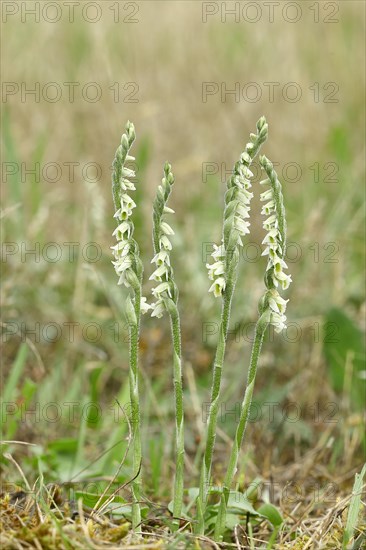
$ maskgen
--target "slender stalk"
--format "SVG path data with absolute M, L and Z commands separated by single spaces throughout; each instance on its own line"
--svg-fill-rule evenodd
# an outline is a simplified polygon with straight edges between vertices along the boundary
M 246 389 L 241 407 L 240 416 L 231 452 L 227 471 L 224 480 L 214 534 L 216 540 L 221 540 L 225 529 L 227 508 L 231 486 L 237 470 L 237 465 L 250 411 L 259 357 L 265 332 L 269 323 L 273 324 L 276 332 L 280 332 L 285 326 L 286 317 L 285 313 L 287 301 L 282 298 L 276 289 L 280 284 L 284 290 L 288 287 L 291 281 L 291 276 L 282 272 L 287 266 L 284 260 L 286 244 L 286 224 L 284 203 L 281 186 L 272 163 L 263 155 L 260 162 L 268 177 L 266 180 L 261 181 L 262 186 L 270 184 L 270 189 L 261 194 L 261 201 L 267 202 L 262 209 L 262 214 L 269 216 L 262 224 L 268 233 L 262 243 L 268 245 L 264 253 L 269 256 L 265 278 L 266 291 L 259 304 L 259 310 L 260 316 L 256 326 L 255 339 L 253 344 Z
M 230 316 L 232 299 L 234 293 L 237 276 L 237 262 L 233 259 L 226 286 L 223 296 L 221 317 L 219 329 L 219 335 L 214 362 L 213 377 L 211 391 L 210 406 L 207 421 L 207 426 L 206 445 L 201 468 L 199 490 L 199 495 L 197 501 L 197 519 L 196 534 L 204 535 L 204 515 L 206 507 L 207 498 L 211 476 L 211 467 L 216 435 L 217 418 L 219 410 L 219 400 L 222 374 Z
M 133 291 L 126 297 L 125 312 L 129 326 L 129 383 L 132 418 L 131 426 L 133 445 L 133 469 L 132 492 L 133 496 L 132 513 L 132 527 L 135 532 L 141 533 L 141 517 L 139 501 L 141 500 L 141 471 L 142 451 L 141 447 L 138 357 L 141 309 L 146 309 L 142 295 L 143 266 L 140 258 L 138 244 L 133 238 L 134 226 L 131 219 L 132 211 L 136 205 L 128 193 L 136 189 L 130 178 L 136 177 L 134 170 L 126 167 L 126 162 L 136 160 L 129 154 L 136 137 L 134 126 L 130 121 L 126 123 L 126 132 L 123 134 L 113 162 L 112 183 L 112 192 L 115 209 L 114 215 L 118 224 L 113 234 L 118 242 L 112 248 L 115 259 L 112 263 L 119 278 L 118 285 L 124 285 Z
M 150 278 L 160 283 L 152 292 L 158 301 L 152 306 L 152 316 L 161 317 L 166 310 L 169 314 L 171 327 L 173 348 L 173 377 L 175 408 L 175 437 L 176 465 L 173 498 L 173 515 L 175 519 L 173 529 L 179 528 L 179 518 L 182 514 L 184 483 L 184 458 L 185 454 L 184 443 L 184 417 L 182 371 L 180 319 L 177 305 L 178 301 L 178 291 L 174 279 L 174 273 L 170 263 L 170 252 L 171 246 L 168 236 L 174 233 L 172 229 L 163 219 L 164 213 L 174 213 L 166 205 L 174 183 L 174 177 L 169 163 L 165 163 L 162 183 L 158 188 L 153 208 L 153 244 L 155 256 L 153 260 L 157 268 Z
M 249 233 L 249 221 L 250 202 L 253 195 L 250 191 L 251 185 L 250 180 L 253 176 L 250 167 L 261 146 L 267 138 L 268 132 L 268 126 L 263 116 L 257 122 L 257 134 L 250 134 L 250 142 L 246 144 L 245 149 L 239 160 L 235 165 L 232 176 L 227 180 L 227 191 L 225 195 L 225 206 L 223 219 L 222 246 L 215 247 L 215 251 L 212 255 L 215 263 L 207 265 L 210 279 L 214 281 L 210 289 L 216 297 L 222 296 L 223 300 L 218 340 L 214 363 L 211 396 L 206 435 L 206 444 L 200 473 L 199 492 L 196 502 L 197 523 L 195 530 L 196 534 L 204 535 L 205 523 L 204 519 L 211 476 L 211 468 L 215 441 L 221 382 L 232 299 L 237 278 L 237 267 L 239 255 L 239 248 L 242 244 L 242 237 Z
M 268 325 L 268 316 L 265 312 L 257 322 L 255 334 L 255 338 L 253 344 L 246 388 L 243 400 L 241 406 L 240 416 L 230 456 L 228 468 L 224 479 L 223 488 L 220 501 L 218 515 L 215 527 L 214 536 L 215 540 L 221 540 L 225 527 L 226 513 L 230 490 L 237 468 L 238 459 L 249 416 L 256 376 L 258 361 L 264 337 L 265 331 Z
M 174 489 L 173 504 L 173 514 L 174 518 L 179 518 L 182 513 L 183 496 L 184 486 L 184 457 L 185 453 L 184 444 L 184 420 L 183 397 L 182 372 L 181 361 L 181 341 L 180 322 L 178 310 L 175 303 L 171 300 L 167 306 L 170 316 L 173 345 L 173 365 L 175 408 L 175 422 L 176 458 L 176 465 Z M 179 520 L 175 525 L 179 527 Z
M 139 341 L 140 321 L 141 287 L 137 286 L 134 290 L 134 310 L 136 323 L 129 322 L 130 342 L 130 355 L 129 384 L 131 408 L 132 419 L 131 426 L 133 445 L 133 475 L 135 476 L 132 482 L 132 492 L 133 496 L 132 513 L 132 528 L 137 533 L 141 533 L 141 514 L 140 507 L 142 478 L 141 480 L 141 469 L 142 453 L 140 423 L 140 414 L 138 368 L 138 357 Z

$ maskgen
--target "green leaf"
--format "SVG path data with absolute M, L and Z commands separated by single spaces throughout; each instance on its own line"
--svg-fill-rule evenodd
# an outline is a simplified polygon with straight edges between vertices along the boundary
M 360 474 L 356 474 L 352 493 L 352 497 L 350 503 L 347 519 L 346 526 L 343 538 L 343 544 L 342 548 L 346 549 L 348 544 L 353 536 L 355 530 L 357 526 L 358 518 L 360 510 L 361 502 L 361 495 L 363 484 L 363 479 L 366 473 L 366 462 Z
M 257 512 L 263 516 L 276 528 L 280 527 L 284 521 L 278 509 L 278 508 L 271 504 L 267 503 L 265 503 L 258 508 Z
M 325 318 L 323 346 L 324 353 L 328 366 L 328 372 L 334 390 L 339 393 L 348 388 L 350 393 L 349 397 L 351 406 L 356 410 L 363 410 L 366 405 L 366 380 L 362 377 L 365 361 L 365 346 L 362 333 L 350 318 L 340 309 L 333 308 L 328 311 Z
M 257 510 L 255 510 L 251 502 L 246 498 L 245 494 L 237 491 L 231 491 L 229 496 L 227 508 L 246 513 L 249 513 L 255 516 L 260 514 Z
M 74 455 L 77 449 L 78 445 L 78 440 L 74 438 L 63 438 L 50 442 L 47 447 L 51 450 L 56 451 L 57 453 Z
M 349 163 L 352 157 L 350 149 L 350 145 L 348 129 L 343 126 L 338 126 L 332 127 L 329 133 L 328 140 L 330 149 L 334 156 L 334 158 L 337 158 L 341 164 L 345 165 Z
M 110 495 L 106 495 L 100 499 L 101 495 L 97 493 L 94 493 L 82 491 L 75 491 L 75 500 L 81 499 L 83 503 L 87 506 L 92 508 L 96 505 L 99 500 L 101 504 L 107 501 L 110 497 Z M 122 497 L 118 495 L 114 495 L 111 504 L 124 504 L 127 502 Z
M 17 396 L 16 391 L 17 384 L 23 372 L 25 365 L 28 353 L 28 348 L 26 344 L 22 343 L 18 351 L 17 355 L 13 364 L 7 381 L 4 388 L 2 397 L 1 402 L 4 403 L 15 401 Z

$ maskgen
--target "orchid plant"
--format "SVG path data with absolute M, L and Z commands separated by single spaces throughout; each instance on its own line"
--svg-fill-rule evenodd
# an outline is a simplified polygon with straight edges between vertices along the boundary
M 174 182 L 170 163 L 165 163 L 162 183 L 158 186 L 153 208 L 153 258 L 154 270 L 149 279 L 156 283 L 152 290 L 153 302 L 149 304 L 142 295 L 143 269 L 137 242 L 133 239 L 134 227 L 131 217 L 136 204 L 128 193 L 136 189 L 131 180 L 136 174 L 125 164 L 134 159 L 129 152 L 135 139 L 134 125 L 128 122 L 113 164 L 112 188 L 117 226 L 113 234 L 117 242 L 112 248 L 114 259 L 113 264 L 118 277 L 118 284 L 126 286 L 130 291 L 125 303 L 125 311 L 130 330 L 130 358 L 129 379 L 132 416 L 132 438 L 133 442 L 132 525 L 136 533 L 141 533 L 140 501 L 142 497 L 141 476 L 142 455 L 141 449 L 139 389 L 138 350 L 141 314 L 151 310 L 151 317 L 160 318 L 166 311 L 170 317 L 173 351 L 173 379 L 175 406 L 175 478 L 173 496 L 173 529 L 177 529 L 183 511 L 184 477 L 184 418 L 180 318 L 178 308 L 178 289 L 175 282 L 171 259 L 173 228 L 165 221 L 165 215 L 175 213 L 167 204 Z M 262 116 L 257 122 L 256 133 L 252 134 L 227 183 L 221 243 L 213 246 L 212 263 L 207 264 L 208 276 L 211 281 L 209 291 L 222 300 L 219 334 L 213 368 L 211 396 L 200 474 L 199 488 L 196 504 L 195 531 L 198 536 L 206 534 L 206 512 L 211 476 L 211 469 L 214 450 L 226 345 L 232 303 L 238 273 L 239 253 L 243 240 L 250 231 L 250 206 L 253 195 L 251 165 L 268 135 L 268 124 Z M 261 214 L 265 216 L 262 227 L 266 233 L 262 243 L 265 247 L 263 255 L 268 257 L 264 280 L 266 288 L 259 304 L 259 313 L 252 350 L 246 387 L 241 406 L 239 419 L 220 496 L 214 535 L 216 540 L 221 540 L 225 529 L 229 496 L 234 479 L 249 415 L 261 348 L 267 327 L 272 324 L 277 333 L 287 326 L 285 313 L 287 302 L 279 292 L 289 288 L 291 276 L 286 273 L 286 224 L 284 203 L 281 185 L 272 164 L 265 156 L 260 156 L 260 165 L 267 177 L 259 183 L 267 189 L 260 194 L 260 200 L 264 203 Z

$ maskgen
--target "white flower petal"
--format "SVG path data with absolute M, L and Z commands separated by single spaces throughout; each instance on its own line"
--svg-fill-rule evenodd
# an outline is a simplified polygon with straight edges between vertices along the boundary
M 153 306 L 147 303 L 147 298 L 145 297 L 141 297 L 141 304 L 140 302 L 141 313 L 143 314 L 147 313 L 150 309 L 153 309 Z
M 174 235 L 174 231 L 173 230 L 169 224 L 165 222 L 161 222 L 160 226 L 162 230 L 165 235 Z
M 166 235 L 162 235 L 160 238 L 160 246 L 166 250 L 171 250 L 172 248 L 172 246 L 167 236 Z
M 160 318 L 162 317 L 164 312 L 165 312 L 165 308 L 164 304 L 162 300 L 160 300 L 155 303 L 152 304 L 152 308 L 153 310 L 151 314 L 151 317 L 155 317 Z

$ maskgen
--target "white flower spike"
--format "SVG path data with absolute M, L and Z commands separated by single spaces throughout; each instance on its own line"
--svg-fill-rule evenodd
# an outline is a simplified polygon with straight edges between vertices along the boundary
M 208 272 L 209 279 L 213 280 L 217 277 L 216 284 L 211 285 L 209 292 L 213 292 L 215 297 L 221 296 L 226 287 L 226 280 L 228 269 L 232 258 L 237 254 L 239 246 L 243 246 L 242 238 L 246 235 L 250 233 L 250 224 L 248 220 L 250 216 L 250 204 L 253 194 L 250 190 L 252 186 L 250 181 L 253 177 L 253 173 L 250 169 L 253 160 L 258 152 L 260 147 L 267 137 L 268 131 L 268 126 L 263 116 L 257 123 L 257 134 L 251 134 L 251 142 L 246 144 L 245 151 L 241 154 L 240 159 L 235 165 L 233 174 L 229 179 L 227 183 L 228 190 L 225 196 L 224 228 L 223 232 L 222 243 L 218 248 L 215 244 L 215 249 L 211 256 L 214 260 L 214 264 L 206 264 Z M 226 254 L 226 248 L 230 242 L 230 253 Z M 225 284 L 222 284 L 221 278 L 225 280 Z
M 266 180 L 260 181 L 261 185 L 270 185 L 269 189 L 260 194 L 260 200 L 267 203 L 262 207 L 262 215 L 269 216 L 263 223 L 263 227 L 267 232 L 265 237 L 261 243 L 267 246 L 261 255 L 268 256 L 268 261 L 266 271 L 266 284 L 268 291 L 265 296 L 270 312 L 269 322 L 274 326 L 276 332 L 281 332 L 286 326 L 286 318 L 285 313 L 288 300 L 284 300 L 278 293 L 277 288 L 280 287 L 284 290 L 288 288 L 291 282 L 291 276 L 283 271 L 289 267 L 284 260 L 286 241 L 286 231 L 285 212 L 281 185 L 271 162 L 264 155 L 260 159 L 260 164 L 265 171 L 267 176 Z

